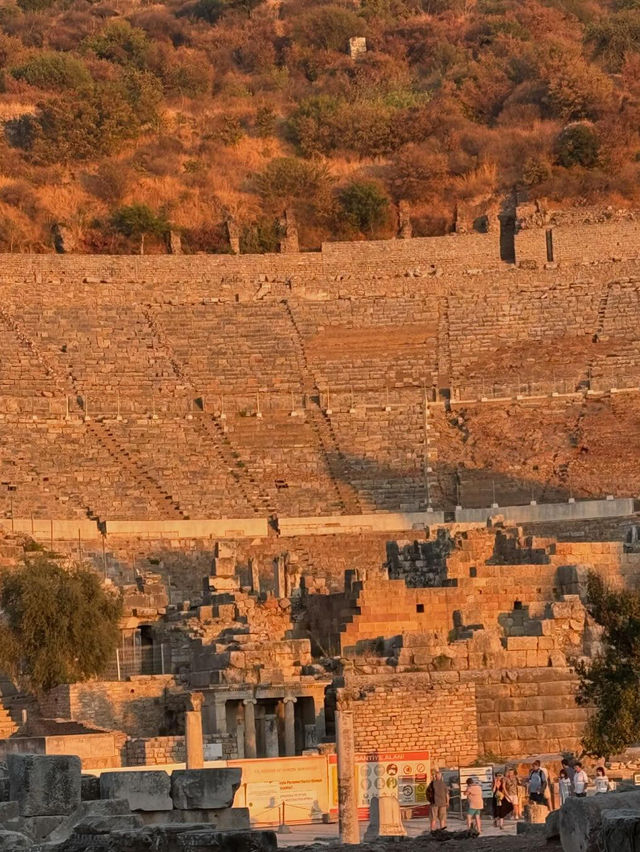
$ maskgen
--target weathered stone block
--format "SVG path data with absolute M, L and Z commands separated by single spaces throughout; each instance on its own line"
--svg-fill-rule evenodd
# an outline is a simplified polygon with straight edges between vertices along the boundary
M 560 812 L 559 810 L 554 810 L 549 813 L 546 819 L 545 828 L 545 832 L 547 840 L 550 840 L 558 838 L 560 834 L 559 820 Z
M 603 811 L 609 811 L 640 810 L 640 791 L 615 792 L 580 798 L 569 798 L 560 809 L 560 836 L 563 852 L 601 852 L 603 840 Z
M 26 817 L 70 814 L 81 802 L 81 762 L 79 757 L 66 755 L 38 755 L 12 754 L 7 756 L 10 788 L 10 799 L 17 802 L 22 816 Z
M 136 830 L 124 830 L 102 835 L 81 833 L 82 830 L 89 832 L 89 827 L 79 830 L 65 843 L 57 848 L 56 852 L 86 852 L 88 845 L 93 852 L 141 852 L 152 849 L 156 852 L 175 852 L 179 849 L 184 850 L 210 850 L 210 852 L 276 852 L 277 848 L 276 834 L 271 831 L 242 831 L 227 833 L 209 827 L 197 825 L 164 825 L 150 826 Z
M 636 852 L 640 847 L 640 812 L 627 809 L 619 810 L 606 810 L 602 812 L 602 843 L 601 848 L 606 852 Z
M 166 772 L 157 770 L 144 770 L 129 772 L 111 772 L 103 773 L 100 778 L 101 798 L 106 799 L 126 799 L 132 811 L 168 811 L 173 809 L 173 803 L 170 796 L 171 784 L 169 776 Z
M 18 819 L 19 815 L 19 808 L 17 802 L 2 802 L 0 805 L 0 826 L 5 825 L 8 820 Z
M 0 830 L 0 852 L 19 852 L 19 850 L 28 850 L 32 848 L 32 841 L 25 835 L 18 832 Z
M 193 809 L 214 809 L 231 807 L 235 794 L 241 782 L 242 772 L 240 768 L 214 768 L 210 769 L 176 770 L 171 774 L 171 796 L 173 800 L 174 807 L 182 810 Z
M 81 801 L 91 801 L 100 799 L 100 781 L 98 776 L 83 774 L 81 777 Z

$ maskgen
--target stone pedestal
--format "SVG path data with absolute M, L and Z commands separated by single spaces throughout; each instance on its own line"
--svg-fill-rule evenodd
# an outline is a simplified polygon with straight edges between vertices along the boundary
M 288 695 L 284 700 L 285 747 L 285 756 L 295 756 L 295 705 L 297 698 Z
M 373 796 L 370 803 L 370 822 L 365 835 L 365 840 L 370 840 L 382 837 L 403 837 L 408 834 L 402 822 L 399 803 L 395 796 L 383 796 L 379 797 Z
M 264 734 L 266 757 L 279 757 L 279 747 L 278 736 L 277 717 L 274 715 L 265 715 L 264 720 Z
M 204 757 L 202 727 L 202 716 L 200 710 L 185 711 L 185 735 L 186 763 L 187 769 L 201 769 L 204 765 Z
M 243 701 L 244 709 L 244 755 L 246 759 L 257 758 L 256 726 L 255 715 L 255 706 L 257 702 L 255 698 L 250 698 Z
M 356 785 L 355 780 L 355 761 L 353 715 L 351 711 L 341 710 L 336 712 L 336 738 L 338 785 L 339 828 L 340 840 L 343 844 L 351 844 L 355 845 L 360 843 L 360 837 L 358 821 Z
M 549 814 L 549 809 L 546 805 L 530 802 L 525 805 L 523 814 L 525 822 L 536 824 L 544 824 Z

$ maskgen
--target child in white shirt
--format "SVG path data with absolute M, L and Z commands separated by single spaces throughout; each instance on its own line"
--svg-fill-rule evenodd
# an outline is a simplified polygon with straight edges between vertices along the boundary
M 573 780 L 573 786 L 576 797 L 586 797 L 587 793 L 587 788 L 589 781 L 587 774 L 582 767 L 581 763 L 577 762 L 574 767 L 575 768 L 575 772 Z

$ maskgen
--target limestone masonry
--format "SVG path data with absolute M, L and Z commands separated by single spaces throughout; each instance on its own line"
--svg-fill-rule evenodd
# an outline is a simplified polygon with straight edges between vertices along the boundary
M 640 457 L 636 425 L 640 371 L 637 316 L 640 297 L 640 224 L 631 219 L 613 223 L 554 227 L 554 262 L 544 262 L 545 234 L 540 229 L 522 230 L 516 237 L 517 264 L 501 262 L 497 237 L 490 233 L 372 243 L 326 244 L 321 253 L 256 256 L 139 257 L 4 256 L 0 263 L 3 378 L 0 385 L 0 447 L 5 454 L 0 510 L 17 519 L 165 520 L 350 515 L 383 510 L 418 510 L 564 500 L 571 496 L 633 495 Z M 618 435 L 630 451 L 623 467 L 609 437 Z
M 144 257 L 0 256 L 0 570 L 9 571 L 34 549 L 32 537 L 69 560 L 89 564 L 124 595 L 120 645 L 101 680 L 59 686 L 36 700 L 0 676 L 0 829 L 73 852 L 91 833 L 93 848 L 109 850 L 108 835 L 117 828 L 135 850 L 139 831 L 159 849 L 172 849 L 178 826 L 199 823 L 208 849 L 224 843 L 217 831 L 246 828 L 256 819 L 244 774 L 257 758 L 330 757 L 340 725 L 352 733 L 355 754 L 428 750 L 432 764 L 446 768 L 578 751 L 589 708 L 576 706 L 576 663 L 598 653 L 602 631 L 585 609 L 587 577 L 593 571 L 615 587 L 640 587 L 640 326 L 640 222 L 631 214 L 597 225 L 558 220 L 547 229 L 521 227 L 514 240 L 515 263 L 503 262 L 504 247 L 493 233 L 325 246 L 316 254 Z M 272 836 L 241 836 L 237 847 L 272 848 Z M 43 803 L 40 790 L 60 778 L 55 797 Z M 312 818 L 329 817 L 324 799 Z

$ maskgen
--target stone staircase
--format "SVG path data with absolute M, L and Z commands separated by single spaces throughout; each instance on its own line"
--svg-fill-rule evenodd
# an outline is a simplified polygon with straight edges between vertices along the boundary
M 126 448 L 122 446 L 106 423 L 95 421 L 89 421 L 86 425 L 88 430 L 99 444 L 126 469 L 143 494 L 148 494 L 158 509 L 162 513 L 163 508 L 177 518 L 188 520 L 188 516 L 183 510 L 177 500 L 158 483 L 155 479 Z
M 321 405 L 321 393 L 307 358 L 304 341 L 289 300 L 284 300 L 283 304 L 294 332 L 293 339 L 305 397 L 310 404 L 306 408 L 308 420 L 313 430 L 317 444 L 325 461 L 343 514 L 362 514 L 362 508 L 357 491 L 349 483 L 350 471 L 348 463 L 338 444 L 329 414 Z
M 8 709 L 2 704 L 0 704 L 0 740 L 9 738 L 18 731 L 18 726 L 14 720 L 9 709 Z

